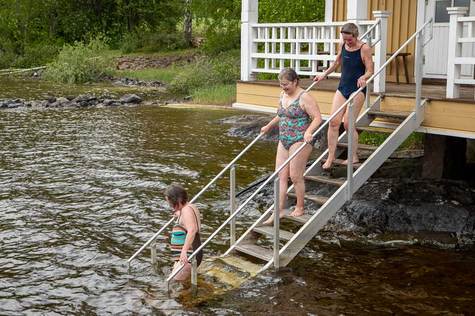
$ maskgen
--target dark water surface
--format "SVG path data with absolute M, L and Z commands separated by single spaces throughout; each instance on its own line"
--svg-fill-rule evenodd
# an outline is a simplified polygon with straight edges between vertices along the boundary
M 226 135 L 227 126 L 216 124 L 215 120 L 241 113 L 227 109 L 212 109 L 148 107 L 123 107 L 110 109 L 23 109 L 0 111 L 0 315 L 37 314 L 187 314 L 276 314 L 280 315 L 397 314 L 469 314 L 475 310 L 475 253 L 405 246 L 393 248 L 368 246 L 352 242 L 343 242 L 341 246 L 314 241 L 290 266 L 277 273 L 268 272 L 223 295 L 195 304 L 168 295 L 164 277 L 171 260 L 166 254 L 159 256 L 159 273 L 152 272 L 146 253 L 133 263 L 131 274 L 127 272 L 126 260 L 170 217 L 160 192 L 172 181 L 181 182 L 194 195 L 249 142 Z M 217 184 L 217 190 L 203 196 L 198 204 L 203 214 L 203 235 L 208 236 L 226 217 L 228 198 L 228 181 L 226 177 Z M 238 185 L 242 187 L 273 168 L 275 145 L 260 142 L 242 161 L 238 168 Z M 207 255 L 220 254 L 228 241 L 221 237 L 207 249 Z M 166 250 L 166 244 L 161 242 L 158 250 Z

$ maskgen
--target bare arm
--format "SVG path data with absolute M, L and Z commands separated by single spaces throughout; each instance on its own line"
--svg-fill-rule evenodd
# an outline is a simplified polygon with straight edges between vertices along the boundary
M 268 132 L 274 125 L 278 124 L 279 120 L 279 116 L 275 116 L 270 122 L 261 128 L 261 133 L 264 134 Z
M 181 210 L 182 216 L 183 225 L 187 232 L 185 242 L 182 249 L 180 256 L 180 260 L 183 264 L 187 262 L 187 251 L 191 249 L 195 236 L 198 231 L 198 224 L 195 216 L 194 211 L 191 206 L 186 206 Z
M 313 140 L 313 133 L 318 127 L 321 124 L 322 120 L 321 114 L 318 105 L 316 101 L 312 96 L 307 93 L 302 95 L 301 99 L 304 109 L 308 115 L 313 119 L 309 126 L 305 132 L 304 136 L 304 140 L 309 143 Z
M 330 66 L 323 74 L 319 76 L 317 74 L 313 80 L 317 82 L 317 83 L 327 78 L 329 74 L 330 74 L 336 70 L 340 65 L 341 63 L 341 58 L 342 44 L 341 42 L 338 48 L 338 53 L 335 60 Z
M 361 87 L 366 85 L 366 81 L 373 75 L 374 69 L 374 65 L 372 57 L 372 50 L 370 46 L 368 45 L 363 45 L 362 49 L 361 50 L 361 57 L 366 69 L 365 73 L 358 79 L 357 86 Z

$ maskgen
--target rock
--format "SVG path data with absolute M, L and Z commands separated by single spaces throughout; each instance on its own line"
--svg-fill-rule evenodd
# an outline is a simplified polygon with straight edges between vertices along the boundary
M 142 102 L 142 99 L 138 96 L 134 94 L 129 94 L 122 96 L 120 99 L 120 101 L 128 104 L 130 103 L 137 104 Z
M 70 99 L 69 101 L 68 99 L 64 97 L 60 97 L 58 98 L 57 98 L 56 102 L 61 105 L 64 106 L 65 106 L 70 103 Z
M 472 192 L 468 184 L 445 180 L 436 182 L 432 180 L 384 178 L 370 178 L 353 197 L 351 201 L 347 202 L 325 226 L 323 231 L 341 234 L 349 233 L 372 238 L 382 234 L 404 234 L 409 237 L 413 234 L 422 234 L 427 238 L 437 241 L 440 237 L 444 242 L 447 238 L 441 236 L 459 236 L 456 241 L 457 245 L 464 246 L 475 244 L 475 207 L 473 203 L 475 199 L 475 192 Z M 270 206 L 273 202 L 273 190 L 270 183 L 256 196 L 256 200 L 260 206 Z M 307 187 L 307 193 L 330 196 L 331 192 L 327 190 L 325 185 Z M 313 214 L 319 206 L 306 202 L 306 209 Z M 250 190 L 238 199 L 245 199 L 254 190 Z M 291 206 L 295 202 L 291 201 Z
M 56 102 L 56 98 L 52 96 L 51 96 L 47 98 L 48 103 L 52 103 Z
M 115 101 L 111 99 L 104 99 L 102 103 L 104 104 L 102 105 L 109 106 L 113 105 L 113 104 Z

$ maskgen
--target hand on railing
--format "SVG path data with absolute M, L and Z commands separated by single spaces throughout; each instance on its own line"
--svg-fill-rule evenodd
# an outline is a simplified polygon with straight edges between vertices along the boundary
M 326 79 L 329 77 L 326 75 L 316 75 L 313 79 L 313 81 L 316 83 L 314 84 L 318 84 L 321 81 Z
M 263 126 L 260 131 L 261 134 L 265 134 L 269 132 L 272 128 L 272 126 L 268 126 L 270 125 L 268 124 L 264 126 Z

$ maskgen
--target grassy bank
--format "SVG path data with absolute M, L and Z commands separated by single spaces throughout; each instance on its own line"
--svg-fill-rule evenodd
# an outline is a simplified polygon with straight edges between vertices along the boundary
M 215 56 L 209 56 L 199 53 L 198 51 L 186 50 L 178 53 L 184 56 L 193 55 L 193 62 L 183 61 L 179 61 L 167 67 L 159 68 L 149 68 L 137 70 L 117 70 L 114 76 L 121 77 L 125 77 L 148 81 L 153 80 L 157 80 L 166 84 L 169 91 L 178 98 L 184 97 L 188 97 L 191 103 L 229 105 L 235 101 L 236 90 L 235 83 L 239 77 L 240 69 L 239 51 L 235 50 L 222 53 Z M 143 55 L 131 54 L 126 56 L 142 56 L 153 59 L 166 58 L 171 56 L 175 57 L 180 55 L 173 55 L 169 52 L 164 53 L 159 53 Z

